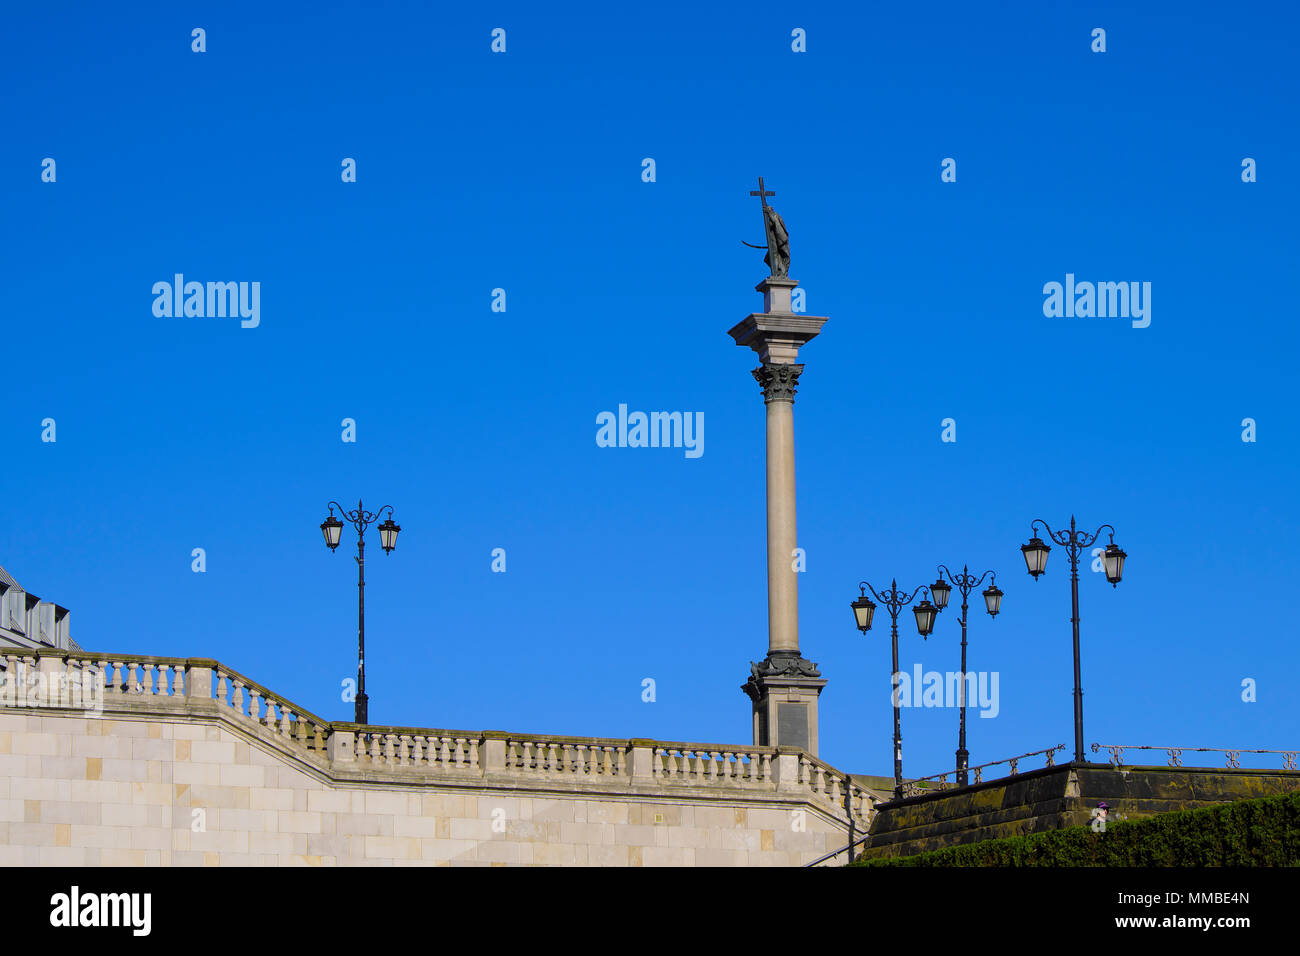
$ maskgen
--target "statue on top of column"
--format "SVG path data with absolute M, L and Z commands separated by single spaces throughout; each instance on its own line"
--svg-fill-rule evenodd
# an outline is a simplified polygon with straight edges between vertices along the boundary
M 789 237 L 784 221 L 778 212 L 766 202 L 767 198 L 776 194 L 765 189 L 763 177 L 759 177 L 759 190 L 750 192 L 750 196 L 757 196 L 761 199 L 764 218 L 764 224 L 767 246 L 758 246 L 742 241 L 746 245 L 752 248 L 766 249 L 765 261 L 773 278 L 788 278 L 790 259 Z

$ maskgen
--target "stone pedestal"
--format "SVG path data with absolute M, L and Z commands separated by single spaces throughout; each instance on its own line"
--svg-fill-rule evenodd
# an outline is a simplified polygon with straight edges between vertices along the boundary
M 793 313 L 790 295 L 798 283 L 793 279 L 769 277 L 755 287 L 764 296 L 764 312 L 749 315 L 729 332 L 738 345 L 755 350 L 763 364 L 751 373 L 763 389 L 766 409 L 766 461 L 769 648 L 766 660 L 751 666 L 750 680 L 742 687 L 753 703 L 754 742 L 758 745 L 798 747 L 817 754 L 817 699 L 825 683 L 814 664 L 800 656 L 798 628 L 798 583 L 794 557 L 797 546 L 793 414 L 794 395 L 804 366 L 797 362 L 799 348 L 817 335 L 828 318 Z
M 741 689 L 750 697 L 753 709 L 753 737 L 755 745 L 796 747 L 814 755 L 818 754 L 818 697 L 826 683 L 814 663 L 804 658 L 796 649 L 792 652 L 773 651 L 760 663 L 751 663 L 751 676 Z

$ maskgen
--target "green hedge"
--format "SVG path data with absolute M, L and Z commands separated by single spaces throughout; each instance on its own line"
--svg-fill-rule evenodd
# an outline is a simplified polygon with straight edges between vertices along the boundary
M 1300 864 L 1300 791 L 1276 796 L 1235 802 L 1213 807 L 1160 814 L 1137 820 L 1108 823 L 1104 833 L 1093 832 L 1089 826 L 1071 827 L 1020 837 L 996 839 L 903 857 L 865 859 L 852 864 L 866 866 L 1275 866 Z

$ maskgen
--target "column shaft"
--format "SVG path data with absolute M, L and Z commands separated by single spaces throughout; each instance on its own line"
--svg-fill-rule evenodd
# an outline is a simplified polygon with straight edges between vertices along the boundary
M 793 433 L 793 401 L 769 400 L 766 405 L 766 451 L 769 636 L 769 651 L 798 651 L 798 582 L 794 564 L 794 551 L 797 546 L 794 438 Z

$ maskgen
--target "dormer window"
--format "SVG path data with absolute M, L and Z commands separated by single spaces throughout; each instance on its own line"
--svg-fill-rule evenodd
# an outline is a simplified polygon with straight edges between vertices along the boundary
M 9 587 L 4 593 L 3 598 L 0 602 L 0 625 L 6 629 L 25 635 L 25 629 L 26 593 L 19 587 Z
M 64 649 L 72 649 L 70 634 L 70 610 L 54 604 L 54 624 L 55 646 Z
M 48 602 L 39 602 L 35 607 L 36 629 L 35 635 L 40 642 L 58 648 L 55 621 L 56 606 Z
M 26 626 L 24 632 L 27 637 L 36 639 L 39 631 L 39 623 L 37 610 L 41 602 L 38 597 L 30 593 L 26 593 L 24 597 L 26 605 L 25 612 L 25 618 Z

